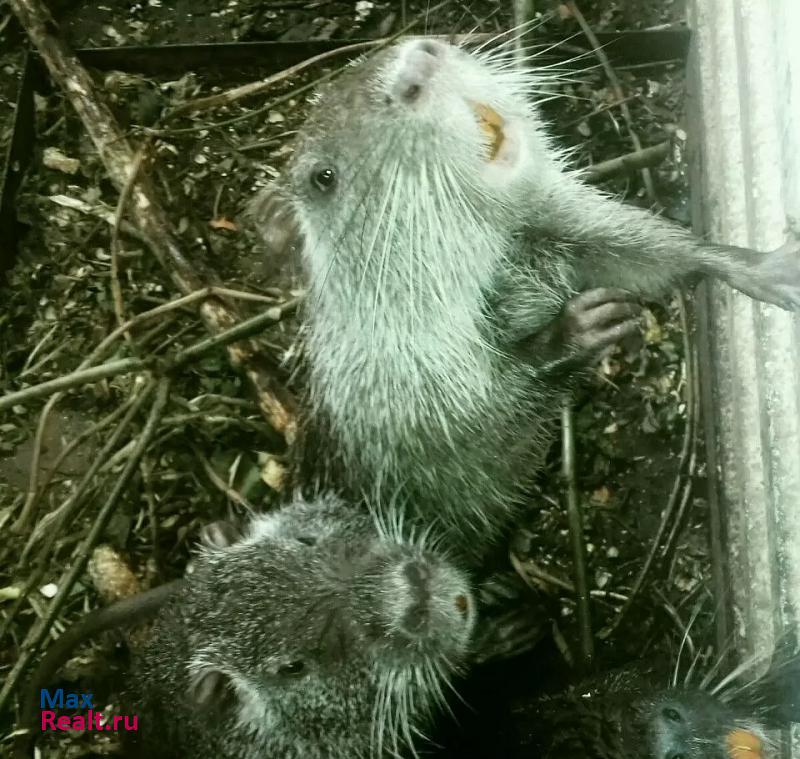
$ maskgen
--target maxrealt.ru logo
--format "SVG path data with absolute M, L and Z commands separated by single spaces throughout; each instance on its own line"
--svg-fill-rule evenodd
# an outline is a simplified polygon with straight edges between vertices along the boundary
M 94 710 L 93 693 L 86 693 L 66 692 L 60 688 L 53 691 L 42 689 L 40 693 L 41 723 L 41 731 L 138 731 L 138 716 L 115 715 L 108 719 Z M 58 715 L 55 709 L 86 710 L 86 714 L 64 715 Z

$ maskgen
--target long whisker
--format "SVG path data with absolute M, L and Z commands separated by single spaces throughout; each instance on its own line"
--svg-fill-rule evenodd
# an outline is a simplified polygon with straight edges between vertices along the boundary
M 499 40 L 510 35 L 515 35 L 497 47 L 505 45 L 513 45 L 515 41 L 525 34 L 538 28 L 546 23 L 552 16 L 552 14 L 547 14 L 540 19 L 536 18 L 511 27 L 494 35 L 482 43 L 472 53 L 476 55 L 480 53 L 488 46 L 492 45 Z
M 691 642 L 690 633 L 702 607 L 702 604 L 698 604 L 693 613 L 687 626 L 680 645 L 671 684 L 673 688 L 677 687 L 677 682 L 683 650 L 687 642 L 693 651 L 694 647 Z
M 742 662 L 740 665 L 736 667 L 709 692 L 713 695 L 720 694 L 729 684 L 733 682 L 746 672 L 751 669 L 757 666 L 771 655 L 770 653 L 755 654 Z

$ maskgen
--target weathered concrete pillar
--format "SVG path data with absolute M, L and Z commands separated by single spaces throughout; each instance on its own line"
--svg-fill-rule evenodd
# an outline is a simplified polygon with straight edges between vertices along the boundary
M 721 632 L 721 639 L 733 634 L 743 654 L 768 655 L 778 635 L 800 632 L 800 332 L 800 317 L 757 303 L 714 282 L 700 296 L 701 369 L 709 461 L 710 497 L 718 555 L 715 569 L 720 591 L 729 592 L 728 629 Z M 800 233 L 800 0 L 689 0 L 693 36 L 689 100 L 693 153 L 696 231 L 716 241 L 768 250 L 783 244 L 790 220 L 796 221 Z M 796 735 L 794 756 L 800 757 L 800 743 Z

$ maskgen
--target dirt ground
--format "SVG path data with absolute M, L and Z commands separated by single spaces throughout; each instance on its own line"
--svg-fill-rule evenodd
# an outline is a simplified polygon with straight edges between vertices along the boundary
M 687 377 L 681 302 L 677 299 L 649 306 L 643 337 L 620 346 L 588 380 L 575 403 L 579 484 L 595 631 L 614 621 L 647 556 L 685 459 Z M 15 265 L 0 290 L 0 392 L 11 391 L 71 372 L 116 324 L 111 284 L 111 227 L 96 212 L 115 210 L 118 198 L 77 119 L 57 88 L 36 95 L 37 144 L 32 165 L 17 199 L 18 217 L 27 227 Z M 274 499 L 265 477 L 268 461 L 282 453 L 281 439 L 263 423 L 242 381 L 219 350 L 184 369 L 176 380 L 166 417 L 133 485 L 123 495 L 101 541 L 117 552 L 112 567 L 91 572 L 79 581 L 57 622 L 58 629 L 109 598 L 107 585 L 150 586 L 180 575 L 200 525 L 241 510 L 240 499 L 267 507 Z M 48 600 L 126 459 L 123 440 L 90 480 L 81 508 L 55 536 L 41 519 L 66 501 L 97 456 L 118 419 L 113 414 L 137 392 L 137 377 L 126 374 L 75 389 L 60 401 L 40 435 L 41 454 L 34 463 L 41 399 L 0 414 L 0 672 L 10 672 L 26 635 Z M 188 245 L 187 253 L 216 272 L 228 288 L 258 293 L 265 302 L 282 302 L 300 286 L 291 269 L 266 260 L 242 216 L 254 191 L 280 171 L 290 136 L 303 119 L 303 95 L 269 105 L 325 70 L 319 68 L 251 100 L 186 118 L 160 137 L 156 153 L 161 189 Z M 74 47 L 210 42 L 361 38 L 393 34 L 426 7 L 420 2 L 307 2 L 108 0 L 102 4 L 60 2 L 55 16 Z M 600 655 L 609 663 L 656 651 L 670 653 L 698 601 L 708 595 L 708 532 L 702 456 L 689 476 L 694 485 L 679 525 L 627 616 Z M 670 141 L 669 157 L 653 170 L 657 198 L 648 197 L 639 174 L 618 175 L 603 185 L 610 193 L 688 223 L 683 121 L 683 61 L 653 66 L 616 66 L 635 130 L 644 146 Z M 559 142 L 574 149 L 575 165 L 588 166 L 631 151 L 631 137 L 605 74 L 589 54 L 581 71 L 558 85 L 558 97 L 543 107 Z M 246 70 L 204 70 L 148 79 L 95 71 L 110 93 L 116 115 L 133 133 L 171 105 L 265 75 L 269 63 L 261 61 Z M 513 544 L 522 565 L 569 582 L 573 572 L 558 447 L 551 454 Z M 594 31 L 658 28 L 683 21 L 683 0 L 582 1 L 578 4 Z M 139 313 L 177 295 L 168 279 L 140 245 L 123 238 L 119 274 L 127 314 Z M 24 50 L 22 34 L 5 8 L 0 11 L 0 151 L 8 146 Z M 508 2 L 453 2 L 428 16 L 429 32 L 495 31 L 509 26 Z M 190 345 L 206 335 L 195 314 L 187 309 L 136 335 L 140 346 L 162 354 Z M 551 586 L 560 636 L 573 655 L 577 647 L 574 598 L 564 587 Z M 585 47 L 576 19 L 555 2 L 555 12 L 536 32 L 544 40 L 572 36 Z M 39 531 L 11 529 L 29 492 L 32 468 L 37 481 Z M 287 319 L 264 335 L 275 357 L 284 358 L 294 342 L 296 323 Z M 99 658 L 85 652 L 70 663 L 69 678 L 91 678 L 111 660 L 107 644 Z M 0 713 L 0 741 L 12 731 L 13 709 Z M 87 747 L 60 741 L 58 756 L 76 756 Z M 218 129 L 213 122 L 249 117 Z M 263 304 L 248 304 L 242 311 L 254 315 Z M 701 452 L 701 442 L 695 433 L 688 442 Z M 77 436 L 82 444 L 60 456 Z M 141 429 L 141 413 L 131 423 Z

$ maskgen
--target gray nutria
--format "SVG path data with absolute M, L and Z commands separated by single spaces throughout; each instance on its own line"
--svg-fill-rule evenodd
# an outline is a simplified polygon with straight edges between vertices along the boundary
M 800 657 L 796 654 L 774 662 L 761 677 L 746 677 L 734 670 L 729 677 L 718 677 L 719 685 L 712 687 L 710 677 L 693 678 L 701 682 L 678 682 L 677 673 L 667 673 L 652 663 L 637 663 L 581 683 L 563 692 L 518 705 L 515 710 L 517 733 L 505 755 L 512 758 L 536 756 L 540 759 L 616 759 L 621 756 L 639 759 L 766 759 L 776 754 L 768 731 L 788 728 L 800 720 Z
M 474 619 L 474 601 L 464 576 L 422 541 L 403 540 L 397 526 L 324 495 L 313 502 L 296 502 L 279 511 L 255 518 L 244 536 L 231 542 L 221 532 L 197 556 L 184 588 L 163 606 L 146 645 L 134 655 L 131 680 L 123 702 L 128 713 L 139 714 L 139 732 L 133 733 L 132 752 L 150 757 L 204 756 L 235 759 L 320 759 L 376 757 L 392 754 L 413 743 L 443 697 L 446 682 L 467 657 Z
M 308 436 L 300 451 L 299 482 L 316 479 L 348 495 L 380 501 L 400 489 L 424 524 L 436 523 L 461 558 L 478 564 L 508 524 L 551 439 L 552 422 L 572 376 L 622 337 L 637 330 L 638 296 L 651 297 L 703 275 L 718 277 L 752 297 L 787 308 L 800 306 L 800 249 L 794 242 L 769 253 L 704 243 L 680 227 L 612 199 L 582 182 L 550 140 L 530 96 L 540 81 L 535 70 L 518 70 L 505 50 L 471 53 L 439 41 L 411 38 L 352 65 L 319 93 L 282 178 L 254 204 L 265 229 L 283 197 L 291 208 L 308 286 L 304 356 L 308 372 Z

